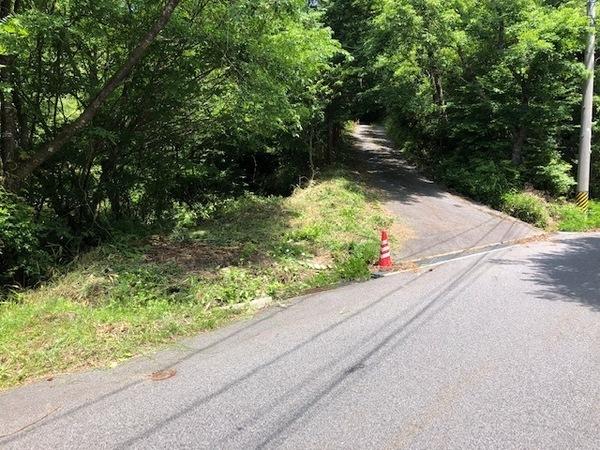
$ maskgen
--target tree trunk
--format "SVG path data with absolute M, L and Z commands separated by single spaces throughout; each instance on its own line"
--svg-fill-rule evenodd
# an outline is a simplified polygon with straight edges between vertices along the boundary
M 314 161 L 314 132 L 311 128 L 311 130 L 309 133 L 309 143 L 308 147 L 309 153 L 309 164 L 311 172 L 311 176 L 310 180 L 311 184 L 313 182 L 315 178 L 316 172 Z
M 17 146 L 16 137 L 16 122 L 15 118 L 16 114 L 16 110 L 13 103 L 12 93 L 0 93 L 0 120 L 2 132 L 1 135 L 1 151 L 0 153 L 4 175 L 8 174 L 12 170 L 14 170 L 14 164 Z M 4 76 L 0 77 L 0 78 L 5 79 Z
M 434 73 L 434 82 L 436 94 L 436 101 L 437 105 L 441 108 L 444 108 L 443 111 L 445 111 L 445 99 L 444 91 L 442 82 L 441 77 L 437 71 L 437 68 Z
M 46 143 L 10 175 L 7 185 L 12 190 L 18 189 L 19 185 L 46 161 L 57 153 L 82 129 L 90 123 L 106 100 L 115 90 L 130 74 L 135 66 L 145 54 L 152 43 L 169 21 L 175 9 L 182 0 L 168 0 L 158 19 L 151 28 L 132 51 L 123 65 L 107 82 L 104 86 L 92 100 L 77 119 L 63 128 L 51 141 Z
M 525 127 L 521 126 L 518 130 L 513 130 L 513 139 L 512 156 L 511 160 L 514 165 L 520 165 L 522 161 L 522 152 L 526 137 L 527 132 Z
M 503 50 L 505 47 L 505 27 L 504 20 L 500 19 L 498 26 L 498 40 L 497 38 L 498 44 L 497 42 L 498 49 Z
M 340 127 L 338 123 L 332 118 L 328 120 L 327 129 L 327 164 L 331 164 L 335 161 L 336 157 L 336 153 L 341 133 Z
M 527 129 L 524 124 L 528 123 L 529 98 L 526 80 L 522 77 L 513 75 L 519 82 L 521 88 L 520 109 L 518 113 L 519 119 L 513 130 L 513 142 L 512 155 L 511 159 L 513 164 L 517 166 L 521 164 L 523 149 L 527 135 Z
M 0 167 L 1 165 L 0 177 L 4 178 L 13 167 L 13 163 L 17 147 L 16 140 L 16 111 L 13 102 L 13 95 L 7 87 L 12 87 L 12 77 L 11 75 L 14 58 L 8 55 L 0 55 L 0 82 L 5 87 L 0 94 L 0 130 L 1 134 L 0 141 Z M 14 12 L 13 0 L 0 0 L 0 20 L 4 20 Z
M 28 119 L 26 115 L 23 110 L 23 103 L 19 93 L 15 90 L 13 93 L 13 103 L 15 107 L 17 123 L 18 123 L 18 148 L 28 148 L 30 144 L 30 131 Z
M 438 68 L 435 62 L 435 58 L 434 53 L 430 50 L 428 50 L 429 66 L 429 73 L 430 79 L 433 89 L 433 100 L 435 104 L 439 109 L 443 119 L 447 120 L 445 97 L 443 86 L 442 77 Z

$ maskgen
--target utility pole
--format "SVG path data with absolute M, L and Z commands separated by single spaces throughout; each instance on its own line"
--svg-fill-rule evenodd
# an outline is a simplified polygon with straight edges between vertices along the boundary
M 595 42 L 596 0 L 588 0 L 587 10 L 590 22 L 590 29 L 585 56 L 585 66 L 589 73 L 584 85 L 584 94 L 582 108 L 578 175 L 577 204 L 583 211 L 587 212 L 589 207 L 589 191 L 591 164 L 591 142 L 592 136 L 593 114 L 594 77 L 595 61 Z

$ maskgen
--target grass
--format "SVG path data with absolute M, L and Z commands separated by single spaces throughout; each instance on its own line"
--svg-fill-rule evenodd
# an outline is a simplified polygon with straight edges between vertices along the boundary
M 562 231 L 579 232 L 600 230 L 600 202 L 596 201 L 590 201 L 590 207 L 587 215 L 573 204 L 562 203 L 560 204 L 555 204 L 551 206 L 551 211 L 558 219 L 558 230 Z
M 590 201 L 590 207 L 587 215 L 574 204 L 563 201 L 545 199 L 541 195 L 531 192 L 518 192 L 503 195 L 501 210 L 519 219 L 532 224 L 540 228 L 550 231 L 581 232 L 600 230 L 600 202 Z
M 216 327 L 235 316 L 249 312 L 245 306 L 254 299 L 267 296 L 280 299 L 345 280 L 363 279 L 369 277 L 369 264 L 376 260 L 378 252 L 378 229 L 390 226 L 392 221 L 381 208 L 373 195 L 346 173 L 338 172 L 304 189 L 297 189 L 290 198 L 248 196 L 226 202 L 208 220 L 198 221 L 194 210 L 181 213 L 185 218 L 170 236 L 125 237 L 82 256 L 67 273 L 36 289 L 14 294 L 0 306 L 0 388 L 6 388 L 61 373 L 93 367 L 108 367 L 133 356 L 155 349 L 180 337 Z

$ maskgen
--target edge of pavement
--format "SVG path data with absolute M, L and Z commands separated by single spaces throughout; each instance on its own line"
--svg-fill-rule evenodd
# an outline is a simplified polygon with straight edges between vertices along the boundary
M 372 273 L 372 278 L 380 278 L 408 272 L 415 271 L 468 257 L 500 250 L 516 246 L 534 242 L 546 241 L 553 237 L 561 235 L 557 233 L 540 232 L 539 234 L 522 238 L 458 250 L 425 257 L 412 260 L 403 261 L 395 265 L 388 271 L 376 271 Z

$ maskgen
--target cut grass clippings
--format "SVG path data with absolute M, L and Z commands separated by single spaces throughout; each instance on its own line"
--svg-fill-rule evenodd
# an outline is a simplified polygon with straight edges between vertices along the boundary
M 392 225 L 392 219 L 383 211 L 374 195 L 346 173 L 338 172 L 304 189 L 297 189 L 290 198 L 248 195 L 226 202 L 211 219 L 196 226 L 181 226 L 170 236 L 155 236 L 143 239 L 130 237 L 99 248 L 83 256 L 67 273 L 36 289 L 13 294 L 0 305 L 0 389 L 61 373 L 93 367 L 105 367 L 156 348 L 177 338 L 213 328 L 249 310 L 243 306 L 258 298 L 281 299 L 346 280 L 366 279 L 370 275 L 369 264 L 377 260 L 379 245 L 378 229 Z

